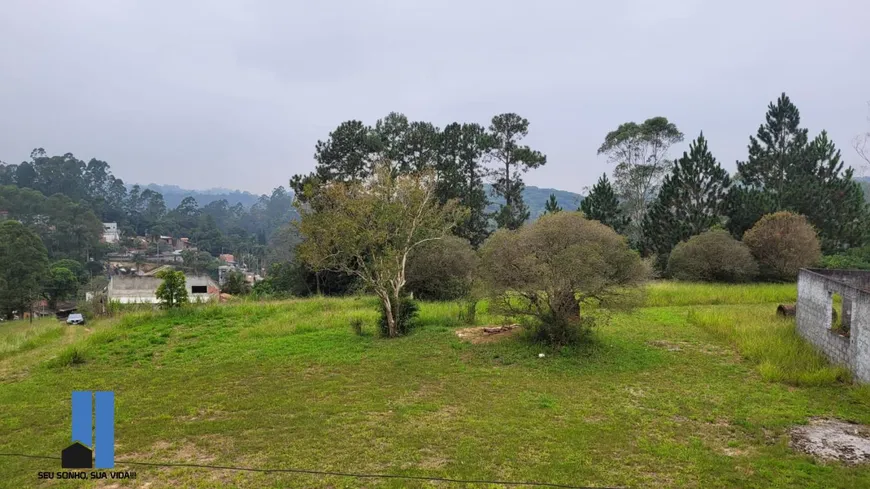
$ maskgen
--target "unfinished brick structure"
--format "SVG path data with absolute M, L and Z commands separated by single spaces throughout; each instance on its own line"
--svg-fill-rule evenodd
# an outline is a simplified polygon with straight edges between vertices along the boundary
M 798 283 L 798 298 L 796 316 L 798 333 L 827 356 L 831 362 L 849 367 L 859 382 L 870 383 L 870 272 L 845 270 L 802 269 L 799 274 Z M 838 330 L 833 329 L 832 313 L 835 293 L 842 297 L 842 312 L 840 316 L 842 327 Z

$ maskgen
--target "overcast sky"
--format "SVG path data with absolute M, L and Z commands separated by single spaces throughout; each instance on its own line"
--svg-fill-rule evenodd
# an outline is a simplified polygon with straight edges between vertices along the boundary
M 108 161 L 116 175 L 129 183 L 172 183 L 188 188 L 230 187 L 261 193 L 286 183 L 292 174 L 312 171 L 314 144 L 342 121 L 357 118 L 371 124 L 392 110 L 442 126 L 455 120 L 487 124 L 494 114 L 515 111 L 532 122 L 526 143 L 548 155 L 548 165 L 525 176 L 527 184 L 580 192 L 612 167 L 595 153 L 606 133 L 623 122 L 662 115 L 678 125 L 690 140 L 703 129 L 715 156 L 730 172 L 745 155 L 748 138 L 763 120 L 767 104 L 785 90 L 797 105 L 811 134 L 826 128 L 849 163 L 858 164 L 850 144 L 854 135 L 866 130 L 870 87 L 870 1 L 765 1 L 647 0 L 580 1 L 446 0 L 433 1 L 395 0 L 292 1 L 286 0 L 121 1 L 4 0 L 0 20 L 0 160 L 18 164 L 37 146 L 53 154 L 71 152 L 83 159 L 94 157 Z

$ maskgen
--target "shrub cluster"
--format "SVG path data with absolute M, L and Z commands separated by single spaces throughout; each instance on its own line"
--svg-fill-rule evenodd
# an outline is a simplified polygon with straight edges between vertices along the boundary
M 841 269 L 847 269 L 870 270 L 870 246 L 865 246 L 860 248 L 854 248 L 842 253 L 822 257 L 821 264 L 822 268 Z
M 426 242 L 415 248 L 410 254 L 406 271 L 406 290 L 417 298 L 427 300 L 453 300 L 463 298 L 469 294 L 478 262 L 477 255 L 467 240 L 452 235 L 442 239 Z
M 625 239 L 608 226 L 585 218 L 581 213 L 565 211 L 547 215 L 514 231 L 502 229 L 493 234 L 481 249 L 482 275 L 493 295 L 493 306 L 502 309 L 509 315 L 533 317 L 534 335 L 538 339 L 554 345 L 570 344 L 587 338 L 596 319 L 587 308 L 581 308 L 581 304 L 588 304 L 588 300 L 609 301 L 642 282 L 647 277 L 647 271 L 636 252 L 630 249 Z
M 419 307 L 417 303 L 409 297 L 403 297 L 400 302 L 399 313 L 396 319 L 396 325 L 399 335 L 405 335 L 412 329 L 414 321 L 418 315 Z M 389 337 L 389 326 L 385 309 L 381 306 L 380 311 L 380 315 L 378 323 L 380 335 L 383 337 Z
M 783 211 L 766 215 L 744 234 L 743 241 L 749 248 L 759 265 L 759 270 L 762 278 L 774 281 L 790 281 L 795 280 L 801 268 L 817 265 L 821 258 L 821 249 L 816 231 L 805 216 Z
M 671 253 L 667 265 L 667 272 L 670 277 L 680 280 L 716 282 L 745 282 L 753 280 L 758 275 L 758 266 L 749 249 L 745 244 L 736 240 L 726 231 L 722 229 L 714 229 L 698 235 L 678 244 Z

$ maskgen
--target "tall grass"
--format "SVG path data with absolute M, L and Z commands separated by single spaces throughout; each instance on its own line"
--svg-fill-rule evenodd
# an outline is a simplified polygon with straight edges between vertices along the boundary
M 0 359 L 18 353 L 34 349 L 40 346 L 51 342 L 63 335 L 64 324 L 52 318 L 39 320 L 31 324 L 27 321 L 3 322 L 0 326 Z
M 796 333 L 794 320 L 777 317 L 772 308 L 740 308 L 695 309 L 688 312 L 689 322 L 704 328 L 720 338 L 735 344 L 742 356 L 756 364 L 761 375 L 765 380 L 782 382 L 794 385 L 822 385 L 848 380 L 850 375 L 847 369 L 832 364 Z
M 646 307 L 658 307 L 700 305 L 746 304 L 779 303 L 792 303 L 797 301 L 797 284 L 722 284 L 669 281 L 660 281 L 649 284 L 646 289 L 647 294 L 645 303 Z

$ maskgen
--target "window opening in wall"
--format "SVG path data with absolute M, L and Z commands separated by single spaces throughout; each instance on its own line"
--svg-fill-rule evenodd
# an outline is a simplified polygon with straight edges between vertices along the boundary
M 838 293 L 831 294 L 832 302 L 831 330 L 844 334 L 848 334 L 849 330 L 851 315 L 850 313 L 851 305 L 850 301 L 845 301 L 842 295 Z M 844 304 L 848 306 L 845 309 L 846 314 L 844 316 Z
M 193 285 L 195 286 L 191 286 L 191 293 L 196 294 L 206 294 L 207 292 L 207 286 L 201 286 Z

